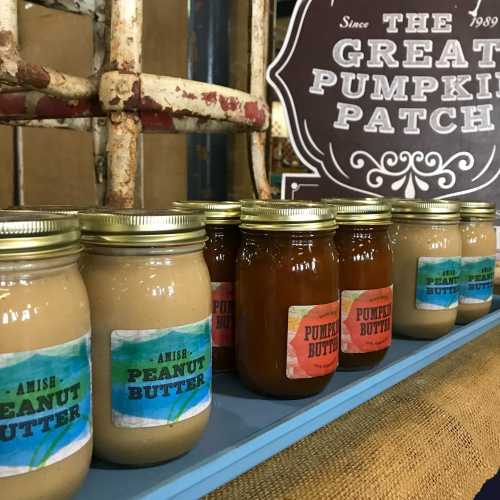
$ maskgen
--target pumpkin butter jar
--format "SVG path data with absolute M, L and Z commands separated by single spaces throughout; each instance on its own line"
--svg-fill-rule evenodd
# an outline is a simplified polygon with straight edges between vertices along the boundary
M 200 438 L 208 422 L 211 404 L 211 353 L 210 330 L 211 301 L 210 278 L 203 256 L 203 247 L 206 237 L 202 214 L 171 210 L 152 212 L 146 211 L 125 210 L 121 211 L 81 213 L 80 217 L 85 248 L 81 266 L 89 294 L 92 318 L 95 454 L 103 459 L 120 464 L 139 465 L 152 464 L 172 459 L 190 450 Z
M 69 498 L 75 494 L 88 472 L 92 451 L 91 385 L 90 362 L 90 314 L 86 290 L 76 262 L 81 250 L 77 217 L 27 212 L 1 212 L 0 217 L 0 488 L 2 498 L 15 500 Z
M 462 268 L 460 294 L 457 323 L 466 324 L 483 316 L 489 312 L 492 305 L 496 259 L 496 232 L 493 224 L 496 218 L 496 205 L 485 202 L 461 202 L 461 222 L 460 227 L 462 239 Z
M 378 198 L 370 199 L 330 199 L 323 202 L 336 206 L 337 212 L 337 222 L 339 227 L 335 235 L 335 245 L 339 254 L 340 266 L 341 328 L 340 357 L 339 369 L 346 370 L 368 369 L 382 361 L 392 341 L 392 314 L 393 304 L 392 263 L 393 257 L 387 228 L 391 225 L 391 207 Z
M 208 238 L 204 250 L 205 259 L 210 273 L 212 290 L 212 345 L 213 367 L 214 372 L 234 371 L 235 367 L 234 342 L 234 286 L 236 267 L 236 260 L 240 243 L 240 232 L 239 228 L 241 207 L 240 202 L 226 201 L 186 201 L 174 203 L 176 207 L 187 210 L 200 210 L 204 212 L 206 219 L 206 229 Z
M 393 280 L 394 292 L 393 332 L 397 334 L 414 338 L 433 339 L 446 335 L 453 327 L 456 320 L 459 300 L 462 242 L 459 226 L 460 216 L 460 205 L 456 203 L 436 201 L 416 201 L 402 200 L 392 203 L 393 224 L 389 230 L 394 254 Z
M 336 225 L 334 208 L 319 203 L 247 201 L 242 203 L 242 242 L 237 264 L 236 291 L 236 355 L 237 369 L 244 384 L 254 391 L 281 398 L 305 397 L 320 392 L 326 385 L 338 366 L 339 326 L 338 258 L 333 238 Z

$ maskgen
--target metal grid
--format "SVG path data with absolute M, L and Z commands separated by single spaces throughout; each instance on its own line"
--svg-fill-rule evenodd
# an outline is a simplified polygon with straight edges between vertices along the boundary
M 0 123 L 15 126 L 30 126 L 92 131 L 94 138 L 94 164 L 99 202 L 108 206 L 126 208 L 142 204 L 141 188 L 136 185 L 141 164 L 141 133 L 147 132 L 185 133 L 190 132 L 250 132 L 252 172 L 258 198 L 271 198 L 271 192 L 266 170 L 266 145 L 271 113 L 266 101 L 265 73 L 268 59 L 270 6 L 272 0 L 251 0 L 250 94 L 230 88 L 185 79 L 142 73 L 142 58 L 143 0 L 30 0 L 43 6 L 89 16 L 93 19 L 94 52 L 93 75 L 87 78 L 70 75 L 45 66 L 23 60 L 19 53 L 17 0 L 0 0 Z M 18 162 L 17 199 L 23 202 L 22 162 Z

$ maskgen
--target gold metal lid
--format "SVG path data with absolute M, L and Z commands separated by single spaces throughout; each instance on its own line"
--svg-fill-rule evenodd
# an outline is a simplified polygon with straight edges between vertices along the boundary
M 182 201 L 174 202 L 174 207 L 185 210 L 195 210 L 204 212 L 206 220 L 206 224 L 240 224 L 241 208 L 241 202 L 237 201 L 189 201 Z
M 0 216 L 0 260 L 32 259 L 78 253 L 81 248 L 79 243 L 80 235 L 78 218 L 73 215 L 54 214 L 26 211 L 1 211 Z
M 402 201 L 410 201 L 410 200 L 404 198 L 392 197 L 383 197 L 385 198 L 381 198 L 381 201 L 391 206 L 395 203 Z M 415 201 L 416 200 L 411 200 L 411 201 Z
M 242 220 L 241 229 L 276 231 L 330 231 L 336 229 L 336 211 L 335 207 L 322 203 L 280 200 L 269 201 L 255 200 L 242 201 L 241 222 Z
M 451 202 L 439 200 L 395 200 L 392 205 L 392 215 L 394 220 L 418 220 L 448 223 L 458 222 L 460 219 L 460 204 L 455 202 Z
M 198 211 L 187 211 L 173 208 L 165 210 L 95 210 L 80 213 L 80 220 L 82 231 L 82 241 L 86 244 L 127 247 L 148 247 L 192 244 L 202 242 L 206 240 L 205 221 L 203 213 Z
M 333 198 L 328 198 L 322 199 L 322 202 L 332 205 L 360 205 L 364 204 L 368 205 L 383 204 L 387 204 L 384 198 L 373 197 L 357 198 L 348 198 L 337 197 Z
M 466 201 L 460 203 L 460 212 L 462 220 L 483 220 L 488 221 L 496 219 L 496 206 L 494 203 L 473 201 Z
M 323 202 L 335 206 L 337 210 L 337 222 L 341 225 L 390 225 L 392 217 L 390 205 L 384 202 L 383 199 L 373 198 L 352 199 L 344 198 L 335 198 L 333 199 L 324 199 Z

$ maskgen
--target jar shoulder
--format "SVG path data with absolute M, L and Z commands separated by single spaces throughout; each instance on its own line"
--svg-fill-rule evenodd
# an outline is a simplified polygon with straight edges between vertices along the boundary
M 88 296 L 84 283 L 76 265 L 57 272 L 31 278 L 15 279 L 10 280 L 6 275 L 0 277 L 0 287 L 3 293 L 0 302 L 0 316 L 2 320 L 2 327 L 0 331 L 0 351 L 6 352 L 13 351 L 24 351 L 63 343 L 80 337 L 90 331 L 90 317 Z
M 114 256 L 102 256 L 88 255 L 84 258 L 82 266 L 83 276 L 88 289 L 94 322 L 100 330 L 108 328 L 137 329 L 164 328 L 170 326 L 191 323 L 209 317 L 211 309 L 211 287 L 208 269 L 201 251 L 186 258 L 167 258 L 163 256 L 143 258 L 118 258 Z
M 389 231 L 389 235 L 392 247 L 394 252 L 400 253 L 401 251 L 423 255 L 425 253 L 438 255 L 441 252 L 452 253 L 457 255 L 461 255 L 462 241 L 462 236 L 458 224 L 449 225 L 429 224 L 407 224 L 395 222 Z
M 332 268 L 338 265 L 338 254 L 332 239 L 331 243 L 326 243 L 318 245 L 313 248 L 306 245 L 285 245 L 271 241 L 257 245 L 250 243 L 244 243 L 241 247 L 237 260 L 237 264 L 240 269 L 244 268 L 255 269 L 259 264 L 275 271 L 279 270 L 295 273 L 318 273 L 323 269 Z

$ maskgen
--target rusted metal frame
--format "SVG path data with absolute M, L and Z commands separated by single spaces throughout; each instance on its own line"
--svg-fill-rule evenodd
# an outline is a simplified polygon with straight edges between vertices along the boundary
M 121 111 L 112 111 L 108 119 L 108 142 L 107 146 L 108 168 L 108 177 L 106 199 L 106 204 L 113 207 L 128 208 L 134 206 L 135 200 L 138 142 L 141 131 L 141 125 L 137 111 L 133 110 Z M 109 36 L 109 67 L 114 70 L 126 73 L 140 74 L 142 67 L 142 38 L 143 4 L 142 0 L 111 0 L 111 24 Z
M 32 3 L 40 5 L 46 7 L 50 8 L 64 11 L 78 14 L 94 16 L 96 9 L 96 0 L 28 0 Z
M 107 152 L 106 148 L 108 139 L 108 131 L 107 120 L 101 117 L 96 114 L 91 120 L 91 128 L 93 140 L 93 152 L 95 180 L 97 203 L 99 205 L 105 205 L 107 186 Z M 106 43 L 107 39 L 106 12 L 106 0 L 92 0 L 94 4 L 93 41 L 93 73 L 100 76 L 103 70 L 106 59 Z
M 17 0 L 1 0 L 0 5 L 0 82 L 28 89 L 37 90 L 50 95 L 75 98 L 88 97 L 97 94 L 97 84 L 96 80 L 69 75 L 45 66 L 29 63 L 23 60 L 20 55 L 17 44 Z
M 31 91 L 27 92 L 0 94 L 0 119 L 4 121 L 20 119 L 26 120 L 33 119 L 76 118 L 95 116 L 104 116 L 105 114 L 100 106 L 97 98 L 83 99 L 62 99 L 57 97 L 49 96 L 39 92 Z
M 100 98 L 103 108 L 108 111 L 146 111 L 165 112 L 172 116 L 188 116 L 206 119 L 226 121 L 245 126 L 255 130 L 266 130 L 269 124 L 269 109 L 265 100 L 235 89 L 207 83 L 166 76 L 161 76 L 149 74 L 125 74 L 114 70 L 103 74 L 100 86 Z
M 108 131 L 107 118 L 93 118 L 89 120 L 89 128 L 92 132 L 93 142 L 94 167 L 97 203 L 100 207 L 105 204 L 107 187 L 107 153 Z
M 18 40 L 18 28 L 17 5 L 17 0 L 2 0 L 0 3 L 0 48 L 4 48 L 7 50 L 12 50 L 16 48 Z
M 4 55 L 10 53 L 17 53 L 18 33 L 17 2 L 14 0 L 6 0 L 0 3 L 0 67 L 1 67 Z M 13 173 L 14 203 L 18 205 L 24 203 L 24 172 L 23 149 L 23 142 L 22 129 L 19 127 L 15 127 L 13 133 L 13 141 L 12 145 L 13 149 L 14 164 Z
M 7 125 L 14 125 L 21 123 L 25 126 L 43 127 L 42 121 L 47 120 L 47 128 L 57 122 L 57 128 L 72 128 L 72 123 L 79 123 L 75 120 L 93 117 L 98 120 L 107 115 L 100 105 L 97 98 L 73 100 L 63 99 L 45 95 L 34 91 L 29 92 L 0 94 L 0 122 Z M 139 117 L 142 124 L 143 132 L 174 133 L 229 133 L 244 132 L 249 129 L 245 125 L 224 121 L 210 120 L 188 116 L 176 117 L 167 112 L 147 111 L 139 111 Z M 79 124 L 75 130 L 81 130 Z
M 15 51 L 8 49 L 1 45 L 1 38 L 0 40 L 0 81 L 14 85 L 18 85 L 25 89 L 37 90 L 46 94 L 59 97 L 65 97 L 75 99 L 93 96 L 97 94 L 97 83 L 95 79 L 91 79 L 69 75 L 55 70 L 45 66 L 28 63 L 21 59 L 17 53 L 17 47 Z
M 180 117 L 176 117 L 166 112 L 140 111 L 139 116 L 142 124 L 143 132 L 148 133 L 206 133 L 231 133 L 246 132 L 249 128 L 245 125 L 224 121 L 210 120 L 188 116 Z
M 24 168 L 24 160 L 23 131 L 22 127 L 16 126 L 13 131 L 13 141 L 14 163 L 14 177 L 13 181 L 14 189 L 14 197 L 13 201 L 15 206 L 21 206 L 25 204 L 25 194 L 24 187 L 25 183 Z
M 250 68 L 250 93 L 259 99 L 265 101 L 266 97 L 266 79 L 265 77 L 268 59 L 269 41 L 270 11 L 271 0 L 252 0 L 251 5 L 251 28 L 250 33 L 251 45 Z M 267 152 L 266 146 L 267 142 L 267 132 L 254 132 L 250 134 L 250 145 L 252 169 L 253 178 L 258 198 L 263 199 L 270 199 L 272 196 L 272 190 L 268 180 L 266 164 Z
M 136 207 L 140 208 L 144 208 L 145 191 L 144 172 L 144 135 L 140 133 L 137 148 L 137 167 L 136 178 L 135 203 Z
M 0 118 L 0 124 L 3 125 L 25 127 L 38 128 L 64 129 L 69 130 L 84 131 L 88 132 L 92 131 L 92 118 L 74 118 L 52 119 L 16 119 L 7 121 Z

